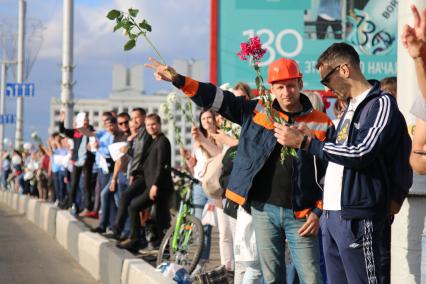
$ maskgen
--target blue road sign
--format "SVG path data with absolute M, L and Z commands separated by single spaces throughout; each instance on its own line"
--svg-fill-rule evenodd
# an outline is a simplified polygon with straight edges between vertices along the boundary
M 16 97 L 16 96 L 20 97 L 24 96 L 25 97 L 34 97 L 35 95 L 35 84 L 33 83 L 7 83 L 6 86 L 6 96 L 10 97 L 11 96 Z
M 0 114 L 0 124 L 14 124 L 16 121 L 16 115 L 14 114 Z

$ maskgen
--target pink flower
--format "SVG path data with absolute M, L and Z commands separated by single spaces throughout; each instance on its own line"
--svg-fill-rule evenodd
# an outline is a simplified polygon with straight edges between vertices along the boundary
M 331 103 L 330 103 L 325 95 L 321 94 L 320 93 L 324 106 L 325 110 L 326 110 L 330 107 Z
M 241 60 L 247 60 L 247 57 L 252 57 L 253 61 L 256 63 L 261 60 L 265 53 L 266 53 L 266 49 L 261 48 L 261 43 L 259 38 L 260 37 L 256 36 L 251 38 L 246 42 L 242 42 L 240 45 L 240 52 L 237 53 Z

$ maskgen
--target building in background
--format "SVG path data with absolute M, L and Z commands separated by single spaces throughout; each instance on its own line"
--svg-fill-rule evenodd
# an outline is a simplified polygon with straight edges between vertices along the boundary
M 137 65 L 130 68 L 118 64 L 113 66 L 112 77 L 112 89 L 108 98 L 102 99 L 76 99 L 74 103 L 74 116 L 79 112 L 87 112 L 90 122 L 96 130 L 102 128 L 101 116 L 103 112 L 115 110 L 117 113 L 126 112 L 130 112 L 133 108 L 140 107 L 144 108 L 149 113 L 158 113 L 162 118 L 162 127 L 163 131 L 171 141 L 172 149 L 172 159 L 173 165 L 178 164 L 180 159 L 179 150 L 175 142 L 175 130 L 172 126 L 172 123 L 167 120 L 160 111 L 161 104 L 165 103 L 170 92 L 164 91 L 160 91 L 150 95 L 146 94 L 143 81 L 144 71 L 143 65 Z M 182 74 L 186 74 L 200 80 L 204 80 L 204 71 L 205 65 L 203 61 L 195 60 L 176 60 L 174 65 L 177 71 Z M 173 116 L 175 117 L 177 127 L 180 129 L 183 144 L 187 147 L 190 147 L 192 142 L 191 131 L 191 123 L 186 122 L 184 116 L 172 109 Z M 62 106 L 59 98 L 52 98 L 50 105 L 50 117 L 49 134 L 58 131 L 60 113 Z M 194 105 L 193 114 L 196 121 L 200 110 Z M 182 92 L 176 92 L 178 101 L 184 100 Z

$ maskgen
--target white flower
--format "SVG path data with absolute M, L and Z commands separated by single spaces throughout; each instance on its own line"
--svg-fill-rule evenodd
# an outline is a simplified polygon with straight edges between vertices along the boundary
M 177 97 L 176 94 L 177 93 L 171 93 L 168 95 L 166 100 L 169 105 L 171 105 L 175 102 L 176 102 Z
M 166 115 L 168 112 L 168 105 L 167 107 L 166 103 L 164 103 L 160 105 L 160 111 L 161 115 Z

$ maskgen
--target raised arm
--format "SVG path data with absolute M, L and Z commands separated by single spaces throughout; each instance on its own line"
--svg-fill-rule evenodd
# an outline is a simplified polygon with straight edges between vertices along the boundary
M 65 128 L 64 123 L 65 117 L 65 113 L 63 110 L 60 114 L 59 128 L 59 132 L 62 134 L 63 134 L 69 138 L 73 138 L 75 130 L 73 129 L 69 129 Z
M 403 27 L 403 31 L 401 35 L 401 40 L 409 55 L 413 58 L 415 65 L 416 74 L 419 86 L 422 95 L 426 100 L 426 8 L 420 13 L 414 4 L 411 8 L 414 20 L 414 26 L 406 25 Z
M 164 65 L 152 58 L 149 58 L 150 64 L 145 64 L 145 67 L 155 70 L 154 75 L 157 80 L 161 80 L 173 83 L 174 86 L 182 90 L 184 94 L 197 104 L 198 106 L 211 109 L 219 113 L 224 117 L 233 122 L 242 125 L 245 116 L 249 115 L 253 110 L 258 102 L 254 101 L 247 101 L 241 97 L 237 97 L 231 92 L 222 90 L 218 87 L 210 83 L 205 83 L 199 82 L 191 78 L 180 75 L 174 69 L 169 66 Z

